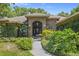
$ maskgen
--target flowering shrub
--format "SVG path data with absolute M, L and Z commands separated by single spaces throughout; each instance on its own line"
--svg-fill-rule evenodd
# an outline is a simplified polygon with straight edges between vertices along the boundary
M 43 29 L 42 36 L 46 39 L 48 39 L 51 35 L 53 32 L 53 30 L 49 30 L 45 29 L 44 31 Z

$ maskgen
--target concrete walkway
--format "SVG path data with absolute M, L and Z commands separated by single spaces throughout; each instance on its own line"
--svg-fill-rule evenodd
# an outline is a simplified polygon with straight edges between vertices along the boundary
M 33 42 L 33 46 L 32 53 L 34 56 L 52 56 L 46 52 L 42 47 L 41 45 L 41 41 L 39 41 L 35 39 Z

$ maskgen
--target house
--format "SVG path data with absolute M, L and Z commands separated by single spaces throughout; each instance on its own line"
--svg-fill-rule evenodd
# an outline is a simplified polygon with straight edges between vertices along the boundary
M 8 18 L 0 19 L 0 23 L 3 23 L 8 24 L 6 23 L 13 24 L 26 24 L 27 27 L 28 25 L 27 35 L 30 36 L 37 36 L 42 33 L 42 30 L 47 29 L 53 30 L 51 29 L 56 30 L 56 23 L 60 18 L 60 16 L 49 15 L 47 14 L 35 13 L 31 13 L 33 14 L 28 14 L 24 16 L 20 16 L 11 18 Z M 17 35 L 18 35 L 18 34 L 17 33 Z
M 56 30 L 56 22 L 59 20 L 60 16 L 49 15 L 47 14 L 34 13 L 32 14 L 27 14 L 25 17 L 27 18 L 28 28 L 29 26 L 28 31 L 28 35 L 31 36 L 37 36 L 42 33 L 42 30 L 46 29 L 46 28 L 51 30 L 53 30 L 51 29 Z
M 0 24 L 2 22 L 3 23 L 7 23 L 20 24 L 24 24 L 28 27 L 27 31 L 27 35 L 30 36 L 40 36 L 38 35 L 42 33 L 42 30 L 47 29 L 54 30 L 58 29 L 62 29 L 67 25 L 70 24 L 71 19 L 73 23 L 73 20 L 77 19 L 78 20 L 77 18 L 79 17 L 79 12 L 75 14 L 68 17 L 64 17 L 51 15 L 47 14 L 36 13 L 28 14 L 24 16 L 20 16 L 11 18 L 8 18 L 0 19 Z M 61 26 L 64 24 L 65 26 Z
M 57 29 L 59 30 L 68 29 L 66 28 L 71 28 L 73 31 L 78 32 L 79 32 L 79 12 L 76 13 L 68 17 L 63 18 L 60 22 L 59 20 L 56 25 L 57 25 Z

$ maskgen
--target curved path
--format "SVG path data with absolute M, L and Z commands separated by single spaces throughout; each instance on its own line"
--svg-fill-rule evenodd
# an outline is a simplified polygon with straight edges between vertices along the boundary
M 38 41 L 38 39 L 34 39 L 33 44 L 32 54 L 35 56 L 52 56 L 46 52 L 42 47 L 41 45 L 41 41 Z

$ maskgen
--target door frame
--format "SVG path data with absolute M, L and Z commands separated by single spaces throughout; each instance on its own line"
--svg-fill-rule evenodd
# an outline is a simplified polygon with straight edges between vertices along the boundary
M 42 22 L 38 21 L 34 21 L 32 24 L 32 35 L 35 36 L 40 36 L 38 35 L 42 33 Z M 38 32 L 37 30 L 38 28 Z

